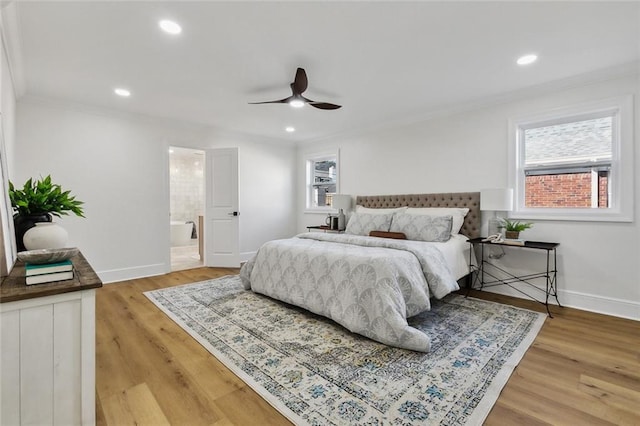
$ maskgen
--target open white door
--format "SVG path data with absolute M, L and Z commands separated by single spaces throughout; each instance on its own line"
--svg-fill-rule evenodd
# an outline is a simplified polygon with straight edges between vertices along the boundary
M 239 247 L 238 177 L 238 148 L 233 148 L 206 150 L 206 184 L 205 239 L 204 243 L 205 255 L 205 265 L 215 267 L 236 267 L 240 266 Z

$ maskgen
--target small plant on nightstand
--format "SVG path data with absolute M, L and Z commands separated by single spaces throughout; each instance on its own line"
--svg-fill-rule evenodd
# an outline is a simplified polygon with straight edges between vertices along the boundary
M 510 220 L 506 218 L 502 218 L 499 228 L 505 230 L 505 237 L 508 239 L 518 239 L 519 233 L 523 231 L 532 227 L 534 223 Z

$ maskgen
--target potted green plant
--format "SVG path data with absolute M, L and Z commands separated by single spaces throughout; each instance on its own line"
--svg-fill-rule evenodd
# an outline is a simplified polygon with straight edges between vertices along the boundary
M 9 196 L 14 213 L 14 221 L 17 247 L 19 251 L 25 250 L 23 239 L 25 233 L 37 223 L 52 221 L 52 215 L 59 217 L 72 213 L 80 217 L 84 217 L 83 202 L 78 200 L 67 191 L 63 191 L 61 185 L 52 183 L 51 176 L 49 175 L 43 179 L 34 181 L 31 177 L 27 180 L 21 189 L 16 189 L 13 183 L 9 180 Z
M 519 233 L 523 231 L 532 227 L 533 223 L 528 222 L 524 222 L 516 220 L 511 220 L 507 218 L 502 218 L 499 228 L 505 230 L 505 238 L 510 239 L 518 239 Z

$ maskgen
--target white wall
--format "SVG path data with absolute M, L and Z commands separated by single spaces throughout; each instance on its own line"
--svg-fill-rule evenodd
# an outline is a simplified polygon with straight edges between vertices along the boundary
M 635 94 L 635 170 L 640 166 L 639 136 L 640 132 L 639 75 L 633 75 L 561 90 L 532 92 L 519 100 L 504 101 L 473 110 L 377 131 L 330 139 L 301 147 L 298 153 L 298 165 L 302 164 L 305 155 L 316 150 L 340 148 L 341 193 L 357 195 L 478 191 L 484 188 L 508 186 L 508 119 L 587 101 L 629 94 Z M 531 230 L 526 231 L 525 239 L 559 242 L 559 281 L 560 301 L 569 306 L 640 319 L 640 229 L 637 219 L 640 203 L 640 174 L 636 173 L 634 190 L 636 219 L 633 223 L 568 222 L 564 221 L 537 221 Z M 516 272 L 533 271 L 545 261 L 539 253 L 515 249 L 502 259 L 502 263 Z M 303 232 L 305 225 L 321 223 L 324 216 L 305 213 L 298 202 L 298 230 Z M 304 196 L 304 173 L 298 172 L 298 197 Z
M 53 180 L 85 202 L 85 219 L 69 216 L 57 220 L 68 230 L 70 237 L 69 245 L 79 247 L 102 279 L 107 282 L 169 272 L 169 205 L 168 146 L 177 146 L 203 149 L 224 146 L 238 146 L 240 155 L 240 201 L 246 211 L 241 220 L 240 249 L 252 253 L 263 241 L 290 235 L 293 228 L 293 190 L 287 186 L 273 190 L 274 195 L 284 201 L 277 210 L 278 217 L 263 206 L 254 212 L 253 196 L 259 199 L 262 195 L 261 181 L 249 178 L 247 170 L 253 167 L 256 158 L 265 157 L 266 177 L 275 176 L 277 180 L 293 176 L 294 148 L 285 146 L 271 147 L 234 138 L 219 138 L 208 128 L 135 116 L 130 116 L 47 100 L 23 98 L 18 102 L 16 160 L 10 178 L 21 185 L 28 177 L 52 174 Z M 260 232 L 252 232 L 255 226 L 250 220 L 260 220 Z M 289 220 L 284 225 L 280 218 L 289 215 Z M 271 160 L 279 154 L 279 163 Z
M 295 181 L 296 161 L 296 147 L 290 144 L 244 135 L 237 135 L 217 130 L 211 130 L 205 141 L 203 148 L 219 148 L 238 147 L 239 157 L 239 202 L 240 224 L 240 254 L 242 260 L 246 260 L 265 242 L 273 239 L 290 237 L 295 233 L 296 225 L 295 203 L 296 189 Z
M 240 214 L 241 225 L 240 232 L 240 248 L 241 258 L 247 260 L 263 243 L 272 239 L 289 237 L 295 234 L 296 223 L 295 208 L 295 148 L 291 148 L 279 146 L 267 146 L 257 143 L 245 143 L 240 146 L 239 158 Z

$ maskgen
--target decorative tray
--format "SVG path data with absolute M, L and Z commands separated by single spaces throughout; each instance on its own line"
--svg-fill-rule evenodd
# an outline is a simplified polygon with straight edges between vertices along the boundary
M 79 250 L 76 246 L 71 248 L 43 249 L 24 251 L 18 252 L 17 255 L 18 259 L 26 263 L 36 264 L 55 263 L 64 261 L 69 259 L 78 253 Z

